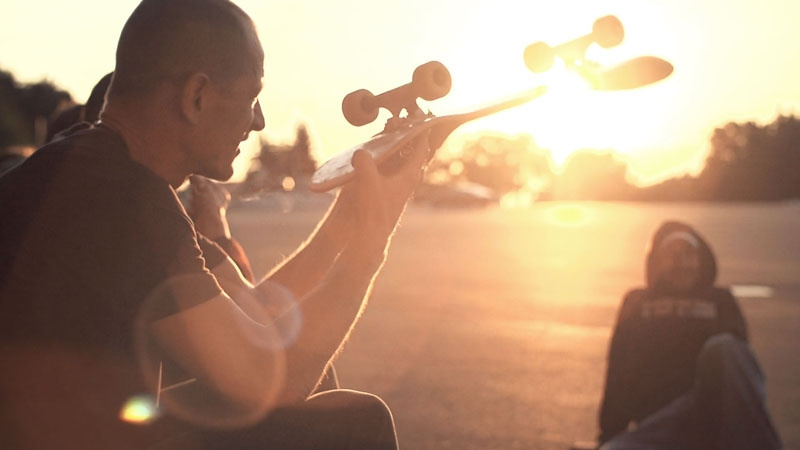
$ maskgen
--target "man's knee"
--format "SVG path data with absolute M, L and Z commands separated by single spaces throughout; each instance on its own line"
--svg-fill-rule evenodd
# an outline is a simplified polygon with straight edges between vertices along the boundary
M 754 359 L 752 354 L 746 342 L 735 336 L 729 333 L 721 333 L 712 336 L 705 341 L 698 358 L 698 362 L 702 365 L 703 363 L 718 366 L 725 366 L 734 363 L 740 363 L 741 361 Z
M 305 408 L 325 418 L 322 432 L 342 439 L 346 442 L 357 443 L 356 448 L 362 445 L 369 448 L 392 449 L 397 449 L 397 438 L 392 414 L 386 403 L 378 396 L 367 393 L 349 390 L 333 390 L 314 395 L 307 400 Z
M 731 381 L 725 383 L 724 386 L 738 385 L 742 382 L 733 380 L 746 380 L 746 383 L 763 391 L 763 373 L 754 355 L 745 341 L 729 333 L 724 333 L 710 337 L 704 344 L 697 361 L 697 369 L 700 385 L 708 389 L 716 390 L 721 388 L 719 380 L 726 379 Z
M 708 338 L 705 342 L 703 348 L 704 351 L 725 351 L 730 348 L 735 348 L 744 344 L 744 341 L 730 333 L 718 333 Z
M 393 419 L 392 414 L 387 404 L 379 397 L 373 394 L 358 391 L 342 389 L 328 391 L 317 394 L 309 398 L 308 403 L 316 409 L 332 409 L 340 411 L 349 411 L 350 413 L 362 418 L 370 418 L 370 421 L 378 422 L 382 422 L 389 425 L 393 425 Z

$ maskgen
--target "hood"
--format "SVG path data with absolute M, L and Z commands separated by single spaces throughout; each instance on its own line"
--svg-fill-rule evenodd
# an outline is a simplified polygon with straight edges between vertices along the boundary
M 650 289 L 656 287 L 654 276 L 652 272 L 653 254 L 653 250 L 659 247 L 664 238 L 675 232 L 685 232 L 690 234 L 697 239 L 700 256 L 700 275 L 696 284 L 692 290 L 694 292 L 701 291 L 714 285 L 717 275 L 717 268 L 716 259 L 711 248 L 705 239 L 693 228 L 689 225 L 678 221 L 666 221 L 660 225 L 654 234 L 649 245 L 646 258 L 645 273 L 647 285 Z

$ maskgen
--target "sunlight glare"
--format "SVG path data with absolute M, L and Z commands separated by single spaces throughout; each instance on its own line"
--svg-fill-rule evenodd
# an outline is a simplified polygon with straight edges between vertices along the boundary
M 529 190 L 523 189 L 522 190 L 509 192 L 501 197 L 499 205 L 504 209 L 527 208 L 531 206 L 536 200 L 538 194 Z
M 595 215 L 593 210 L 587 206 L 575 204 L 558 204 L 548 208 L 545 213 L 545 219 L 551 224 L 563 227 L 583 227 L 595 221 Z

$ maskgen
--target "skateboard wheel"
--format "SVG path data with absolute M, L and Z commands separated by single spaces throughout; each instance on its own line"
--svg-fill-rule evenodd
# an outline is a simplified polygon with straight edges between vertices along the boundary
M 372 122 L 378 117 L 379 108 L 374 101 L 375 96 L 369 91 L 365 89 L 361 89 L 352 92 L 345 96 L 342 102 L 342 111 L 345 118 L 348 122 L 355 126 L 361 126 Z
M 530 45 L 524 50 L 524 61 L 529 70 L 535 73 L 541 73 L 545 72 L 551 68 L 555 61 L 555 57 L 554 50 L 546 43 L 541 41 Z
M 592 32 L 593 37 L 596 43 L 603 48 L 608 48 L 613 47 L 621 43 L 624 37 L 624 30 L 622 25 L 618 18 L 612 15 L 610 15 L 598 19 L 594 22 Z
M 436 61 L 432 61 L 416 67 L 412 77 L 412 83 L 415 94 L 419 97 L 429 101 L 443 97 L 451 90 L 451 76 L 448 69 L 440 62 Z

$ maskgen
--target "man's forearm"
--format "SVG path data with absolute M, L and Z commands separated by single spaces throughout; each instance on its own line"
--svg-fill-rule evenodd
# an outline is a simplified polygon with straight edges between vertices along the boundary
M 383 263 L 385 252 L 365 248 L 347 247 L 316 288 L 303 298 L 297 300 L 293 307 L 282 312 L 276 321 L 279 329 L 287 330 L 294 326 L 300 325 L 299 333 L 293 336 L 290 332 L 286 337 L 287 345 L 285 353 L 289 372 L 287 378 L 289 384 L 286 388 L 283 402 L 289 403 L 302 401 L 311 393 L 322 374 L 326 365 L 332 360 L 348 337 L 365 306 L 374 281 Z M 296 320 L 299 314 L 300 320 Z
M 298 298 L 302 298 L 317 286 L 331 268 L 342 249 L 341 245 L 329 236 L 322 230 L 318 228 L 299 248 L 271 271 L 266 277 L 270 280 L 276 282 L 286 287 Z

